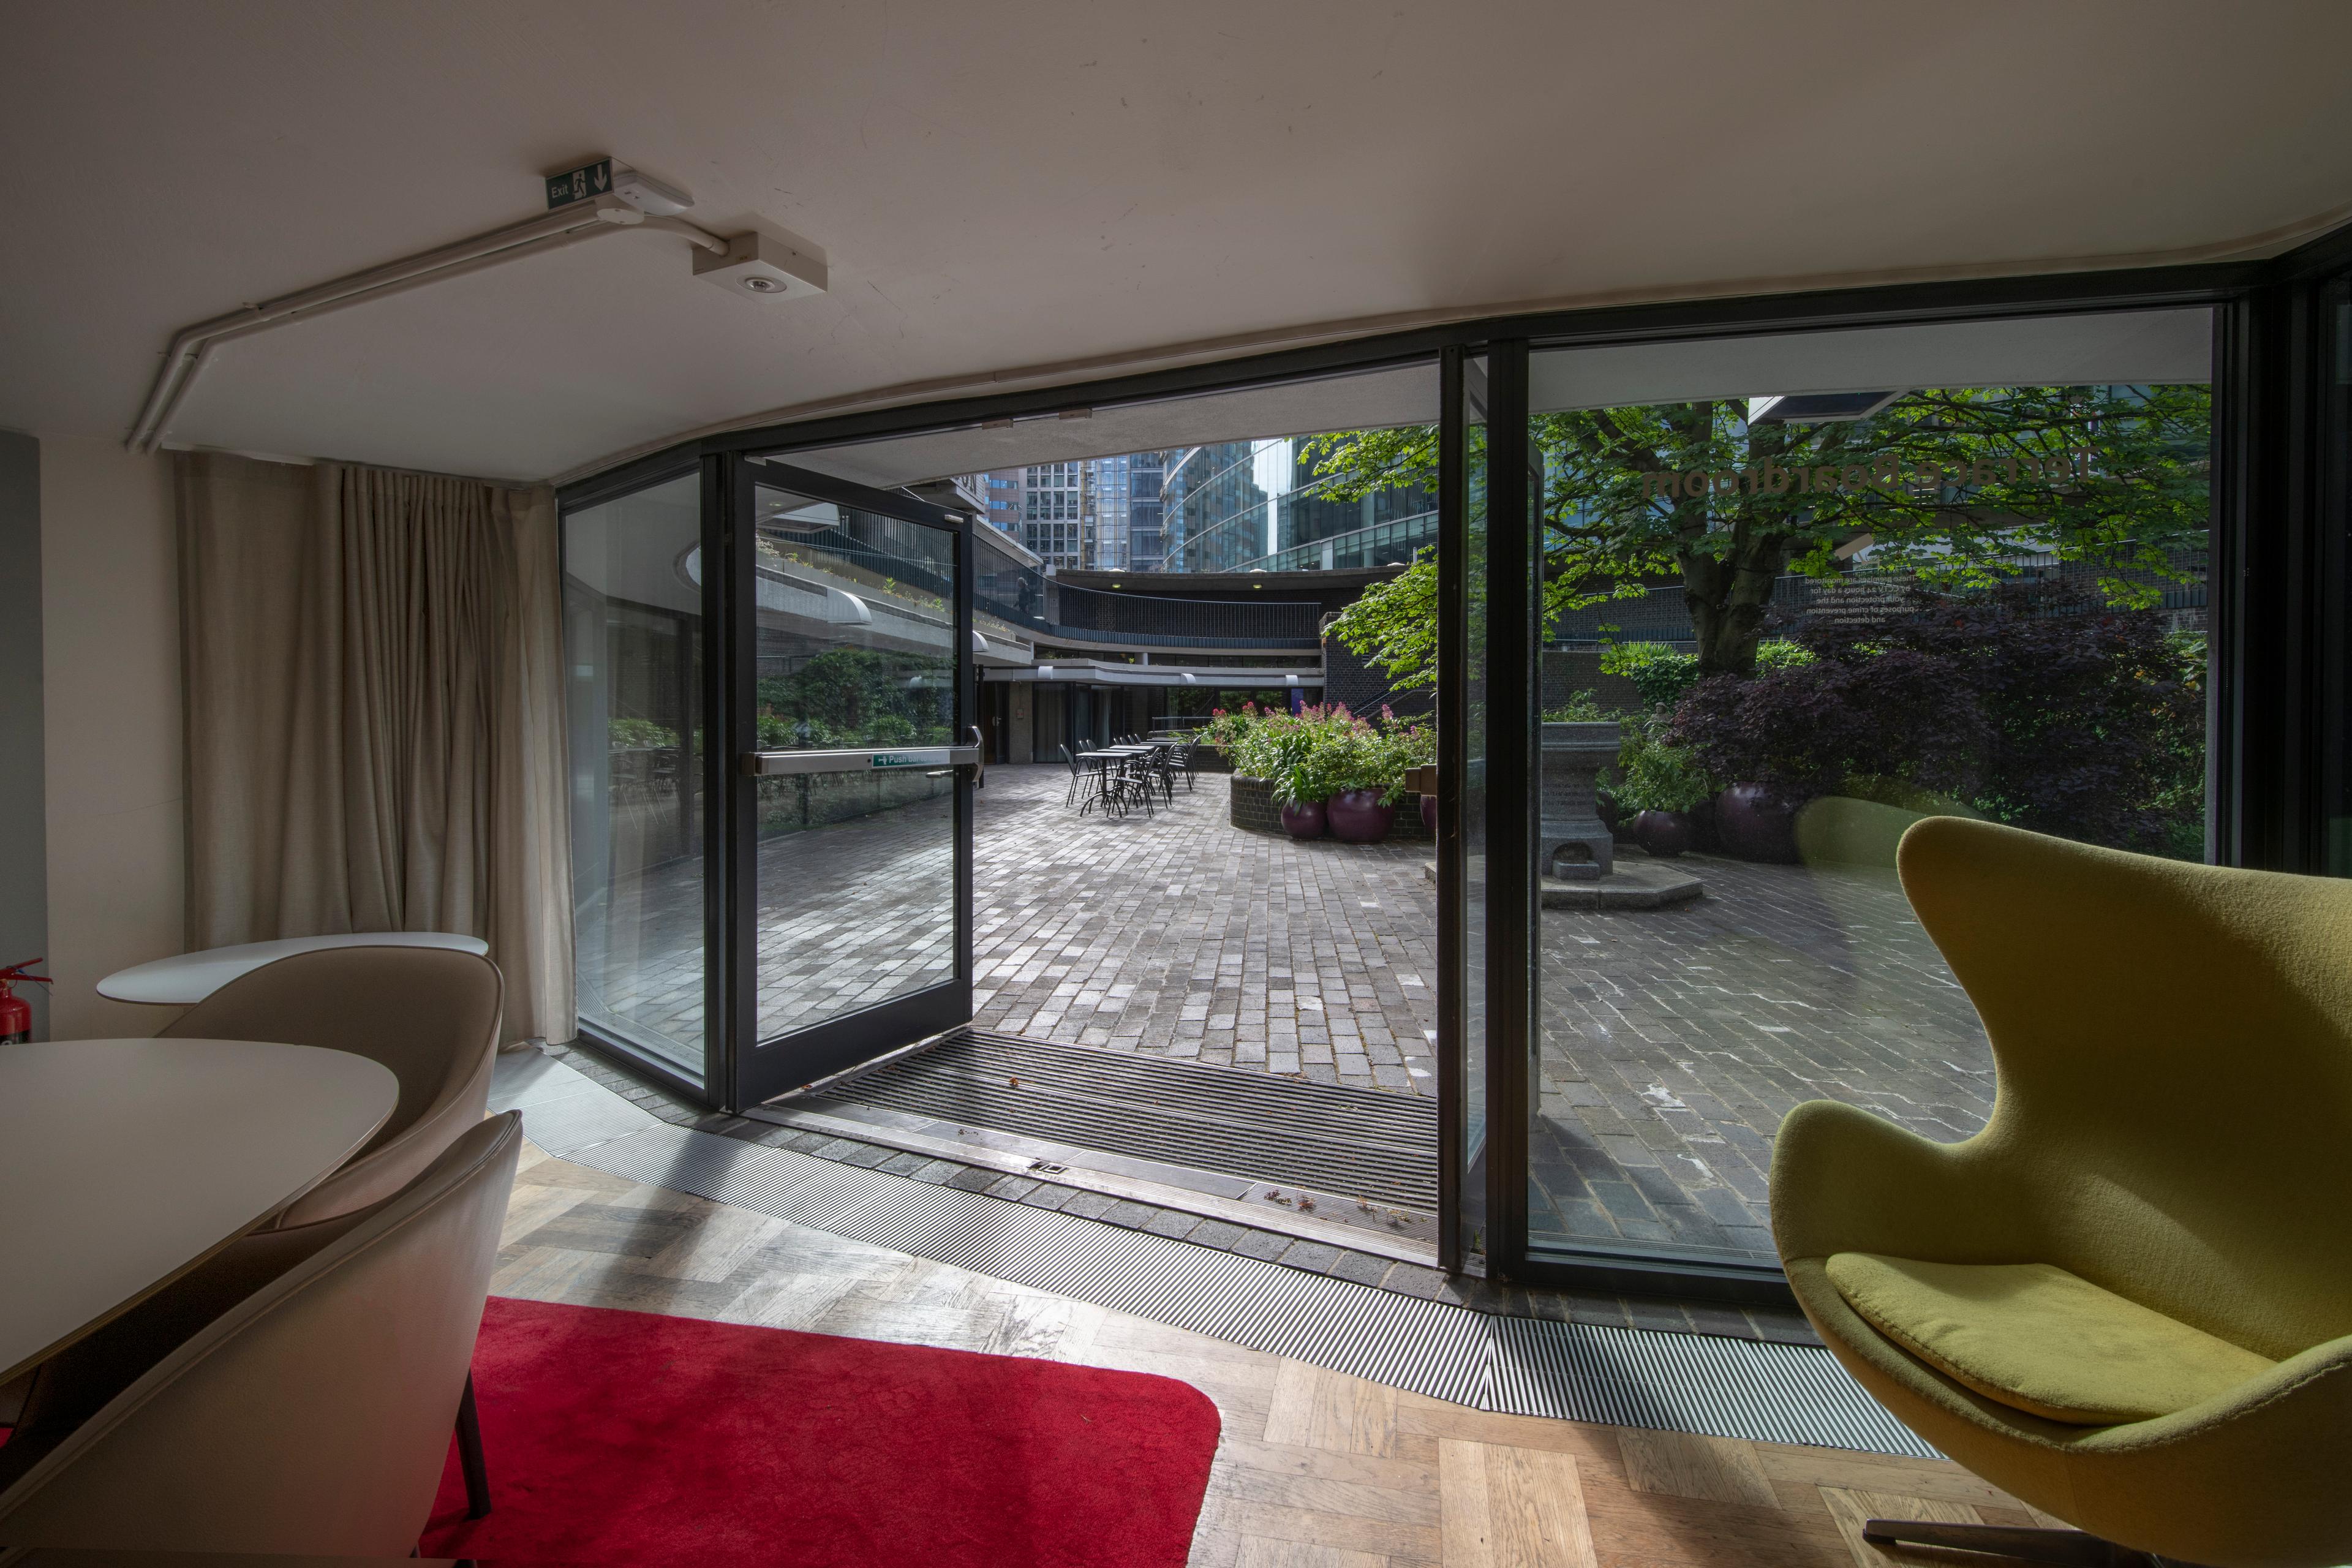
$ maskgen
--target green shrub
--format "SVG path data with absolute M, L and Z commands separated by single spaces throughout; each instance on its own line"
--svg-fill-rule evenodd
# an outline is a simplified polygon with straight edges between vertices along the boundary
M 618 718 L 608 721 L 608 744 L 614 748 L 675 748 L 679 741 L 675 731 L 644 719 Z
M 1614 716 L 1601 708 L 1595 691 L 1588 689 L 1572 693 L 1567 703 L 1558 708 L 1545 711 L 1542 716 L 1544 722 L 1580 722 L 1607 721 Z
M 1602 673 L 1625 679 L 1634 685 L 1643 703 L 1652 710 L 1672 708 L 1697 679 L 1697 660 L 1696 655 L 1681 653 L 1663 642 L 1610 644 L 1601 649 L 1599 663 Z
M 1607 645 L 1600 654 L 1601 671 L 1628 679 L 1635 686 L 1645 706 L 1654 710 L 1673 709 L 1699 679 L 1696 655 L 1679 652 L 1666 643 L 1645 642 Z M 1790 639 L 1777 638 L 1759 642 L 1754 665 L 1758 673 L 1795 668 L 1815 662 L 1812 651 Z
M 1672 743 L 1664 738 L 1664 720 L 1655 717 L 1648 720 L 1629 720 L 1624 723 L 1615 776 L 1603 789 L 1621 811 L 1629 816 L 1642 811 L 1683 812 L 1692 810 L 1715 793 L 1715 786 L 1691 749 Z
M 1348 790 L 1377 790 L 1384 804 L 1392 804 L 1403 791 L 1406 769 L 1434 761 L 1436 738 L 1433 728 L 1400 719 L 1384 707 L 1379 721 L 1357 717 L 1343 705 L 1309 707 L 1296 714 L 1245 705 L 1240 712 L 1215 711 L 1201 738 L 1225 749 L 1240 775 L 1267 779 L 1274 799 L 1284 805 L 1316 804 Z

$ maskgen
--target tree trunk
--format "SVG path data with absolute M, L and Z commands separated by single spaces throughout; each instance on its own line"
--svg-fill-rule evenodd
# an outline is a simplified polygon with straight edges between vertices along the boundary
M 1685 579 L 1685 600 L 1693 620 L 1700 676 L 1727 673 L 1744 676 L 1753 673 L 1757 647 L 1775 582 L 1786 565 L 1786 546 L 1775 536 L 1744 539 L 1735 536 L 1734 547 L 1725 555 L 1685 553 L 1679 558 Z

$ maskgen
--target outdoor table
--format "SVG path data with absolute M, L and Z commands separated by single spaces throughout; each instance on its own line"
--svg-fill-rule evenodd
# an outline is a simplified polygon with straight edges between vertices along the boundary
M 1094 797 L 1108 805 L 1111 799 L 1109 782 L 1113 766 L 1150 753 L 1155 748 L 1146 746 L 1112 746 L 1077 752 L 1077 760 L 1088 766 L 1094 787 Z
M 383 1065 L 351 1053 L 299 1046 L 233 1040 L 112 1038 L 0 1045 L 0 1250 L 9 1284 L 0 1294 L 0 1385 L 5 1384 L 159 1290 L 300 1196 L 368 1143 L 396 1107 L 399 1082 Z
M 141 1004 L 188 1005 L 203 1001 L 229 982 L 278 959 L 323 949 L 362 946 L 396 946 L 446 949 L 486 955 L 488 945 L 480 937 L 438 932 L 386 931 L 347 933 L 277 940 L 222 947 L 163 958 L 115 972 L 97 983 L 97 993 L 112 1000 Z

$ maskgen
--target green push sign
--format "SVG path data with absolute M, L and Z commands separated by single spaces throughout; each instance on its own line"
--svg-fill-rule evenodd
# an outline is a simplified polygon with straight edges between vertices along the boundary
M 898 753 L 869 753 L 869 767 L 878 769 L 919 765 L 924 759 Z
M 551 210 L 608 194 L 612 191 L 612 161 L 607 157 L 569 172 L 546 177 L 547 206 Z

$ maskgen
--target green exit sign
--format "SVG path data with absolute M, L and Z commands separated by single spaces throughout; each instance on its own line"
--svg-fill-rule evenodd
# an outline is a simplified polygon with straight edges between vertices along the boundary
M 546 177 L 547 205 L 551 210 L 610 194 L 613 188 L 612 160 L 605 158 L 568 172 Z

